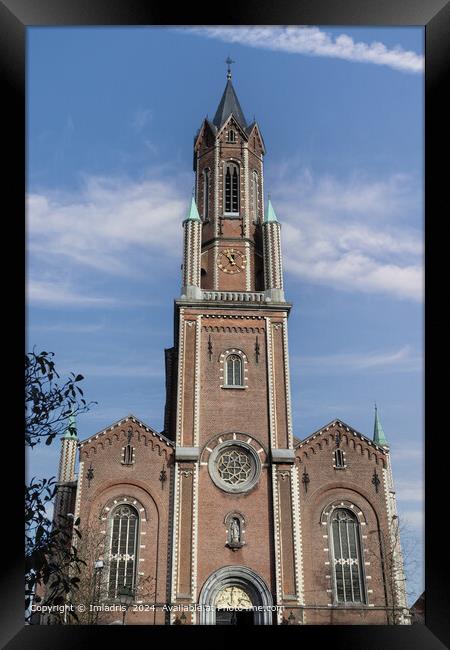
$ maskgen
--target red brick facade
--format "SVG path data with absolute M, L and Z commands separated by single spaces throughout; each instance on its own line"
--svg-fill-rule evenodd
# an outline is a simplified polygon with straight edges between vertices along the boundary
M 81 532 L 98 527 L 105 540 L 100 554 L 104 564 L 97 601 L 115 603 L 114 585 L 131 584 L 136 606 L 128 612 L 127 623 L 164 624 L 215 624 L 219 603 L 220 620 L 239 621 L 239 614 L 222 613 L 224 601 L 236 612 L 240 601 L 261 610 L 250 614 L 256 624 L 367 624 L 408 623 L 400 552 L 394 543 L 396 512 L 388 446 L 378 445 L 338 420 L 300 442 L 292 431 L 287 325 L 291 305 L 284 300 L 279 240 L 280 226 L 273 212 L 264 214 L 263 156 L 265 151 L 258 124 L 245 125 L 229 80 L 221 105 L 234 107 L 231 114 L 204 121 L 194 144 L 195 208 L 185 221 L 185 270 L 190 264 L 182 295 L 175 303 L 175 345 L 166 351 L 166 404 L 164 433 L 158 433 L 131 416 L 78 444 L 80 460 L 74 514 L 81 519 Z M 117 613 L 102 614 L 104 623 L 115 621 Z M 193 229 L 201 220 L 201 236 L 197 240 Z M 143 583 L 154 585 L 144 593 L 138 586 Z M 201 274 L 191 271 L 200 262 Z

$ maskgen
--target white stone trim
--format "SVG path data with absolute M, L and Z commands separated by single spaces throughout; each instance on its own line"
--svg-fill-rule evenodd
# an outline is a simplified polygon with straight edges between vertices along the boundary
M 288 443 L 290 448 L 293 448 L 293 438 L 292 415 L 291 399 L 290 378 L 290 370 L 288 346 L 288 338 L 287 315 L 283 319 L 283 349 L 284 361 L 285 379 L 286 401 L 287 422 L 288 434 Z
M 197 580 L 198 558 L 198 501 L 199 479 L 199 466 L 197 461 L 194 466 L 193 485 L 193 492 L 192 535 L 192 555 L 191 584 L 191 590 L 192 600 L 195 604 L 197 601 L 197 595 L 198 585 Z M 197 617 L 197 613 L 195 609 L 192 615 L 192 623 L 196 625 Z
M 291 472 L 291 491 L 292 507 L 293 511 L 292 516 L 295 565 L 297 592 L 297 600 L 298 604 L 304 604 L 304 586 L 303 563 L 302 533 L 301 526 L 300 507 L 299 509 L 300 499 L 299 474 L 299 469 L 297 465 L 294 465 Z
M 282 555 L 280 533 L 279 510 L 278 484 L 276 468 L 272 467 L 272 482 L 273 504 L 274 532 L 275 567 L 276 596 L 277 600 L 276 605 L 281 605 L 282 601 L 282 586 L 281 559 Z M 278 624 L 282 624 L 282 614 L 281 610 L 277 610 L 277 618 Z
M 269 405 L 269 424 L 271 447 L 277 447 L 276 432 L 276 424 L 275 403 L 273 369 L 273 357 L 272 334 L 272 323 L 270 317 L 265 317 L 266 325 L 266 340 L 267 356 L 266 354 L 267 362 L 268 391 Z
M 194 393 L 194 447 L 199 447 L 200 417 L 200 382 L 201 372 L 201 342 L 202 316 L 198 315 L 196 319 L 195 354 L 195 375 L 194 382 L 195 382 Z

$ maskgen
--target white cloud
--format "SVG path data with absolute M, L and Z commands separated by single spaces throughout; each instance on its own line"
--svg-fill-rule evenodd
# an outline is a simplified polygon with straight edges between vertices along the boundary
M 320 374 L 323 373 L 328 375 L 333 372 L 355 372 L 369 370 L 382 369 L 392 366 L 392 370 L 399 372 L 408 372 L 422 369 L 422 360 L 418 355 L 414 354 L 409 346 L 405 346 L 397 350 L 391 351 L 370 351 L 359 353 L 342 352 L 330 355 L 306 356 L 292 357 L 292 367 L 299 367 L 303 371 L 307 371 Z
M 399 45 L 390 49 L 380 42 L 367 43 L 354 41 L 348 34 L 341 34 L 336 37 L 316 27 L 278 26 L 272 27 L 249 27 L 199 27 L 182 31 L 188 31 L 210 38 L 251 47 L 303 55 L 336 58 L 351 61 L 387 66 L 399 71 L 413 73 L 422 73 L 424 69 L 424 57 L 412 51 L 406 51 Z
M 421 189 L 412 178 L 397 174 L 384 179 L 369 180 L 358 175 L 345 181 L 329 177 L 315 178 L 309 170 L 294 171 L 286 164 L 281 164 L 270 182 L 276 189 L 276 200 L 272 199 L 283 227 L 282 234 L 285 271 L 309 282 L 342 289 L 355 290 L 371 293 L 382 293 L 399 298 L 421 301 L 423 292 L 423 244 L 421 232 L 403 223 L 411 219 L 411 214 L 420 211 L 422 206 Z
M 419 191 L 410 178 L 399 174 L 383 179 L 368 180 L 359 176 L 344 181 L 329 177 L 314 177 L 309 170 L 295 171 L 295 165 L 282 164 L 272 172 L 270 183 L 277 188 L 274 203 L 283 226 L 282 237 L 285 270 L 305 281 L 341 289 L 383 294 L 417 301 L 421 299 L 423 287 L 421 232 L 401 224 L 420 206 Z M 182 258 L 182 223 L 188 201 L 190 178 L 157 169 L 149 171 L 147 179 L 136 182 L 126 178 L 84 177 L 80 190 L 68 194 L 47 191 L 35 192 L 28 197 L 28 251 L 41 268 L 70 263 L 73 267 L 94 269 L 100 273 L 140 277 L 143 260 L 154 260 L 155 265 Z M 67 304 L 85 300 L 77 291 L 52 285 L 34 273 L 30 296 L 34 300 L 50 303 L 60 299 Z M 107 299 L 93 296 L 89 302 L 100 304 Z
M 78 293 L 67 283 L 61 283 L 58 281 L 53 282 L 46 281 L 30 280 L 27 285 L 27 299 L 31 302 L 48 306 L 59 306 L 63 305 L 68 306 L 73 306 L 80 305 L 88 307 L 102 307 L 114 304 L 116 301 L 112 298 L 85 295 L 85 293 Z
M 189 194 L 185 182 L 172 176 L 167 180 L 153 179 L 141 181 L 133 181 L 123 178 L 85 177 L 80 189 L 69 194 L 50 192 L 31 193 L 27 198 L 28 250 L 43 261 L 68 259 L 75 264 L 96 269 L 102 272 L 123 275 L 132 274 L 136 257 L 142 251 L 148 256 L 170 257 L 178 255 L 181 260 L 182 232 L 181 223 L 187 208 Z

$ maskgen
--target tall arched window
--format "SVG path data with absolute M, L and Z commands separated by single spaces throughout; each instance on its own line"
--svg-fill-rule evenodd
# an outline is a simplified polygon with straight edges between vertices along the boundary
M 108 585 L 108 598 L 117 598 L 119 590 L 125 586 L 134 590 L 135 581 L 137 546 L 139 515 L 137 511 L 131 506 L 127 504 L 120 504 L 111 511 L 110 528 L 109 568 Z
M 226 378 L 227 386 L 243 386 L 243 365 L 241 357 L 235 354 L 232 354 L 227 357 L 226 362 Z
M 258 175 L 255 170 L 252 175 L 252 212 L 254 221 L 256 221 L 258 217 Z
M 228 133 L 228 137 L 227 141 L 231 143 L 237 142 L 236 141 L 236 135 L 234 130 L 232 129 L 230 129 Z
M 204 188 L 203 197 L 203 217 L 205 221 L 209 219 L 209 199 L 210 177 L 210 169 L 205 169 L 203 173 L 203 190 Z
M 225 167 L 225 194 L 224 198 L 225 206 L 224 204 L 226 214 L 239 214 L 239 169 L 237 165 L 233 163 L 227 163 Z
M 330 521 L 331 544 L 334 568 L 334 594 L 336 603 L 365 603 L 365 592 L 363 572 L 361 539 L 359 522 L 355 514 L 346 508 L 336 508 L 332 513 Z

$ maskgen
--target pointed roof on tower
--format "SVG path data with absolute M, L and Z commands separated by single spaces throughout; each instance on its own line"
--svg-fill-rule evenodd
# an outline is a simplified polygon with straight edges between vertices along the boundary
M 229 71 L 227 75 L 227 83 L 223 94 L 215 115 L 212 122 L 219 130 L 232 113 L 232 115 L 244 131 L 247 127 L 247 123 L 231 80 L 231 72 Z
M 373 440 L 375 444 L 382 446 L 389 446 L 389 445 L 379 418 L 378 413 L 377 405 L 375 403 L 375 414 L 374 431 Z
M 72 412 L 69 416 L 68 421 L 68 426 L 64 434 L 63 433 L 62 439 L 69 439 L 78 440 L 76 424 L 75 416 Z
M 274 222 L 278 222 L 278 220 L 270 199 L 270 197 L 269 197 L 267 202 L 266 207 L 264 218 L 264 223 Z
M 192 196 L 191 201 L 185 221 L 186 220 L 201 221 L 198 211 L 194 196 Z

